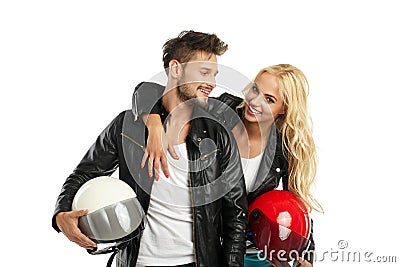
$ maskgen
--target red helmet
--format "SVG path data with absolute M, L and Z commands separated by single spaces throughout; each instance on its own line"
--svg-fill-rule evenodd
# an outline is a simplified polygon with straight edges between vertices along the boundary
M 278 190 L 272 190 L 257 197 L 249 206 L 249 230 L 252 232 L 255 244 L 267 259 L 277 258 L 280 260 L 285 259 L 290 260 L 299 256 L 307 241 L 310 235 L 311 227 L 311 222 L 306 208 L 301 199 L 288 191 Z

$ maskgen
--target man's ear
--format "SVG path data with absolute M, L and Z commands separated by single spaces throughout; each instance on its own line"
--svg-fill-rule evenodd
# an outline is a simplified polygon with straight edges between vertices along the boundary
M 182 66 L 178 60 L 171 60 L 169 63 L 169 72 L 172 78 L 177 79 L 179 79 L 182 75 Z

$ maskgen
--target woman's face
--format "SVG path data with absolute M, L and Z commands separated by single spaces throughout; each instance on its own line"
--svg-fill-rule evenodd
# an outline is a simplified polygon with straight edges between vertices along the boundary
M 245 97 L 246 102 L 245 105 L 245 112 L 244 119 L 250 122 L 271 122 L 275 120 L 280 114 L 284 114 L 284 108 L 283 101 L 280 96 L 279 92 L 277 78 L 273 75 L 266 72 L 260 75 L 250 87 Z

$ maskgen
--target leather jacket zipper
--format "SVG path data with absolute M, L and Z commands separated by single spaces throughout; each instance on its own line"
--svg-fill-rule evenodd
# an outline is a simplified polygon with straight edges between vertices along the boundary
M 121 136 L 126 138 L 130 141 L 137 145 L 138 146 L 145 152 L 145 147 L 138 142 L 134 140 L 134 139 L 122 132 L 121 135 Z
M 201 155 L 200 158 L 202 160 L 204 160 L 209 156 L 218 151 L 220 150 L 218 148 L 214 150 L 209 153 L 205 154 L 206 155 Z
M 133 113 L 134 117 L 134 121 L 137 121 L 139 116 L 138 112 L 137 99 L 137 92 L 135 92 L 134 95 L 135 108 L 135 112 L 133 112 L 134 114 Z
M 190 165 L 189 163 L 188 174 L 188 179 L 190 192 L 191 198 L 192 214 L 193 218 L 192 229 L 193 242 L 194 254 L 194 263 L 195 267 L 197 266 L 197 259 L 196 250 L 195 233 L 195 211 L 193 195 L 193 189 L 190 174 Z M 189 160 L 188 154 L 187 157 Z

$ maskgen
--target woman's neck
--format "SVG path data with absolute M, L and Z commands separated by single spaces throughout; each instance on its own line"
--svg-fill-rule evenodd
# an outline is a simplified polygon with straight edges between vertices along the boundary
M 271 127 L 271 123 L 266 123 L 250 122 L 249 121 L 244 119 L 243 122 L 248 137 L 250 141 L 254 140 L 261 141 L 266 144 L 267 143 Z
M 252 158 L 258 155 L 263 152 L 267 144 L 269 136 L 271 125 L 268 126 L 265 122 L 262 128 L 257 122 L 250 122 L 246 120 L 243 120 L 243 128 L 238 125 L 233 130 L 233 132 L 238 145 L 241 157 L 246 158 Z

